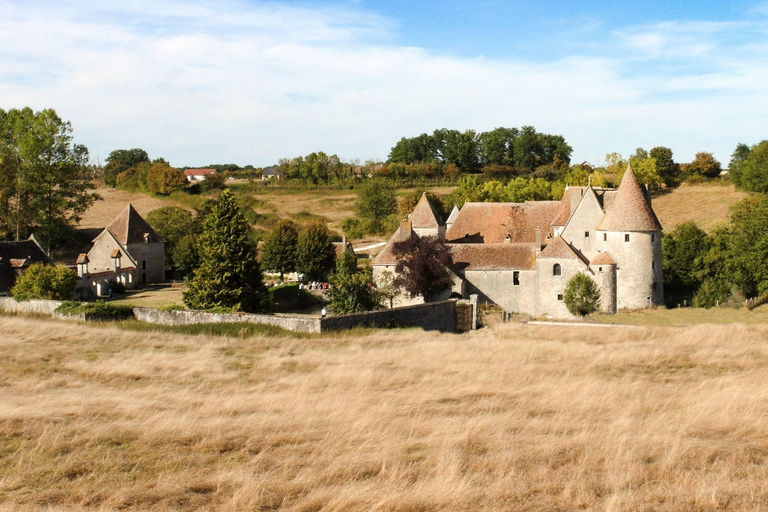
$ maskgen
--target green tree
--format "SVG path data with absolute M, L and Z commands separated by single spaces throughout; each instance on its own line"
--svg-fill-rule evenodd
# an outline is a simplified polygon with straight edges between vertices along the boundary
M 262 268 L 280 274 L 280 280 L 283 281 L 285 273 L 296 271 L 297 259 L 298 232 L 294 223 L 288 220 L 280 220 L 273 229 L 265 240 L 261 250 L 260 256 Z
M 88 150 L 83 146 L 72 143 L 72 129 L 70 123 L 62 121 L 51 108 L 34 113 L 29 107 L 21 110 L 12 109 L 8 111 L 0 110 L 0 233 L 3 237 L 18 240 L 26 239 L 33 232 L 44 245 L 49 248 L 65 240 L 82 215 L 99 196 L 91 192 L 93 188 L 87 168 Z
M 175 260 L 181 241 L 186 237 L 196 232 L 196 225 L 192 213 L 182 208 L 171 206 L 167 206 L 152 211 L 147 215 L 146 219 L 151 226 L 165 239 L 165 258 L 167 270 L 172 270 L 183 271 L 175 264 Z
M 116 179 L 119 174 L 124 171 L 141 163 L 150 163 L 149 155 L 143 150 L 138 148 L 128 150 L 122 149 L 112 151 L 109 156 L 105 160 L 107 164 L 104 168 L 103 180 L 105 184 L 114 188 L 117 184 Z
M 695 155 L 694 160 L 688 165 L 687 170 L 688 176 L 715 177 L 719 176 L 722 170 L 720 162 L 715 159 L 712 153 L 700 152 Z
M 194 276 L 189 285 L 189 290 L 183 294 L 184 303 L 192 309 L 230 308 L 247 312 L 258 312 L 266 309 L 268 305 L 268 297 L 262 282 L 262 275 L 256 256 L 256 246 L 250 235 L 250 228 L 240 212 L 234 197 L 230 190 L 225 190 L 213 204 L 205 220 L 202 234 L 199 236 L 198 248 L 200 256 L 200 265 L 194 272 Z
M 182 172 L 172 167 L 166 163 L 154 163 L 149 169 L 146 179 L 148 191 L 153 194 L 163 195 L 167 195 L 175 191 L 180 190 L 187 186 L 187 181 Z
M 383 232 L 386 224 L 386 218 L 397 212 L 397 202 L 395 194 L 395 190 L 391 183 L 381 179 L 369 179 L 358 193 L 359 197 L 355 207 L 355 212 L 360 219 L 368 225 L 366 231 L 370 234 L 379 234 Z
M 705 278 L 708 267 L 705 263 L 705 258 L 711 246 L 711 241 L 708 235 L 693 222 L 689 222 L 676 226 L 670 233 L 664 233 L 662 237 L 662 262 L 665 297 L 668 304 L 672 305 L 690 302 L 696 292 Z
M 298 237 L 296 255 L 296 268 L 299 273 L 304 274 L 305 278 L 312 279 L 317 279 L 323 273 L 332 269 L 335 261 L 335 253 L 333 245 L 330 239 L 330 234 L 327 228 L 324 224 L 317 223 L 310 225 L 303 230 Z
M 601 300 L 599 290 L 595 282 L 586 274 L 582 273 L 578 273 L 570 279 L 566 285 L 564 296 L 564 301 L 568 309 L 573 315 L 582 316 L 588 315 L 595 312 L 599 309 Z
M 738 187 L 742 186 L 741 180 L 742 174 L 742 165 L 749 155 L 751 150 L 749 146 L 743 143 L 739 143 L 733 153 L 732 153 L 728 171 L 730 180 Z
M 754 297 L 768 291 L 768 231 L 768 196 L 761 195 L 743 200 L 735 205 L 730 212 L 730 222 L 727 232 L 727 241 L 725 273 L 725 278 L 736 285 L 746 297 Z
M 671 149 L 666 147 L 658 146 L 650 150 L 650 157 L 654 159 L 656 163 L 656 168 L 661 179 L 667 187 L 673 187 L 679 184 L 680 167 L 673 159 L 673 153 Z
M 347 314 L 380 309 L 380 297 L 373 282 L 371 266 L 367 264 L 363 270 L 357 270 L 357 258 L 351 253 L 345 250 L 336 262 L 336 271 L 330 278 L 330 286 L 329 293 L 331 309 L 337 314 Z
M 736 166 L 737 172 L 740 176 L 738 180 L 741 187 L 747 190 L 764 194 L 768 193 L 768 140 L 764 140 L 751 148 L 747 156 L 741 164 Z M 736 151 L 740 151 L 738 147 Z
M 451 254 L 444 242 L 434 237 L 413 237 L 409 239 L 395 243 L 393 247 L 393 253 L 396 259 L 394 287 L 408 294 L 411 298 L 423 297 L 426 302 L 433 300 L 452 286 L 452 275 L 449 268 L 453 263 Z
M 16 301 L 25 301 L 37 299 L 70 300 L 78 281 L 78 275 L 69 268 L 58 266 L 53 266 L 37 263 L 30 266 L 22 275 L 17 278 L 15 285 L 11 292 Z

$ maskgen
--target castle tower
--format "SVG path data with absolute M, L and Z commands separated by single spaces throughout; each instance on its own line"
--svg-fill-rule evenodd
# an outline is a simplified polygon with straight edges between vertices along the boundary
M 425 192 L 408 218 L 411 224 L 413 231 L 419 236 L 429 236 L 444 239 L 446 229 L 441 217 L 438 214 Z
M 661 234 L 662 228 L 650 204 L 650 198 L 635 176 L 629 165 L 617 191 L 608 205 L 603 218 L 597 228 L 597 246 L 600 252 L 609 252 L 616 264 L 616 309 L 636 309 L 663 304 L 663 291 L 661 261 Z
M 609 252 L 602 252 L 595 257 L 590 263 L 590 267 L 595 277 L 594 278 L 600 290 L 602 312 L 609 314 L 613 314 L 617 312 L 616 279 L 616 268 L 617 266 L 615 261 Z

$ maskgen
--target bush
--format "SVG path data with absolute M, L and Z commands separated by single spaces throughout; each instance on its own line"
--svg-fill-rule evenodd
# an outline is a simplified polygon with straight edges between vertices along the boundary
M 109 282 L 109 289 L 112 293 L 116 294 L 120 294 L 125 293 L 126 289 L 125 285 L 121 282 L 113 280 L 112 280 L 110 281 Z
M 573 314 L 579 316 L 583 316 L 591 314 L 598 310 L 601 302 L 599 289 L 594 281 L 587 274 L 579 273 L 569 280 L 566 286 L 564 297 L 564 301 L 569 311 Z
M 32 265 L 17 279 L 16 284 L 11 292 L 17 301 L 25 301 L 36 299 L 68 300 L 73 296 L 79 277 L 72 270 L 65 267 L 55 267 L 38 263 Z
M 85 314 L 92 319 L 113 320 L 122 320 L 134 317 L 133 306 L 115 304 L 101 301 L 86 303 L 72 301 L 68 301 L 61 304 L 54 312 L 64 314 Z

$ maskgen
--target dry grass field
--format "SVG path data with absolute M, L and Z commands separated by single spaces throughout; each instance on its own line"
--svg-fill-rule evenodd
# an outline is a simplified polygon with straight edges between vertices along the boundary
M 676 327 L 569 327 L 499 324 L 465 335 L 434 334 L 415 330 L 372 331 L 303 338 L 233 338 L 122 331 L 117 328 L 0 316 L 0 510 L 280 510 L 284 511 L 671 510 L 763 510 L 768 508 L 768 327 L 747 325 Z
M 696 222 L 699 227 L 709 232 L 726 223 L 729 208 L 749 195 L 745 192 L 737 191 L 733 185 L 718 185 L 712 184 L 690 185 L 684 184 L 669 193 L 653 199 L 653 207 L 664 229 L 669 231 L 678 225 L 690 221 Z

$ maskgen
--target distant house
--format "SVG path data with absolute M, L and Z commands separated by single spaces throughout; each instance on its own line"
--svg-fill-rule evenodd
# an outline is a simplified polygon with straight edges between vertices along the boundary
M 188 169 L 184 170 L 184 175 L 189 182 L 204 181 L 206 177 L 212 174 L 218 174 L 218 171 L 216 169 L 208 168 L 199 168 L 195 169 Z
M 121 282 L 128 289 L 134 288 L 141 284 L 147 284 L 163 282 L 165 277 L 165 262 L 164 241 L 130 204 L 93 240 L 94 244 L 87 254 L 80 254 L 77 261 L 77 270 L 81 280 L 81 287 L 90 289 L 92 294 L 99 296 L 108 295 L 109 281 Z
M 280 180 L 284 178 L 284 175 L 278 166 L 272 166 L 262 169 L 262 180 L 264 181 L 272 179 L 276 180 Z
M 14 241 L 0 242 L 0 296 L 8 296 L 10 291 L 15 284 L 16 278 L 20 275 L 31 265 L 36 263 L 51 264 L 53 263 L 46 252 L 32 235 L 28 240 L 15 242 Z

